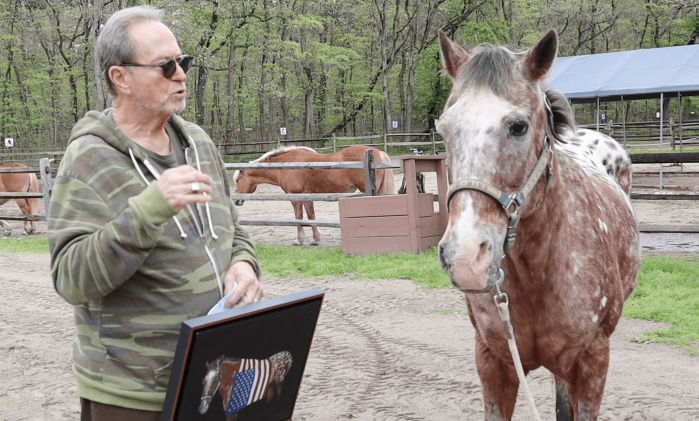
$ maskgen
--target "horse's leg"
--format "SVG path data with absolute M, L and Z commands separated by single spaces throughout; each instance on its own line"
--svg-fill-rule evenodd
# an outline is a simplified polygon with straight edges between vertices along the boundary
M 572 383 L 574 389 L 572 394 L 569 389 L 569 398 L 574 416 L 573 421 L 593 421 L 597 419 L 601 402 L 608 369 L 609 359 L 609 339 L 605 334 L 600 332 L 594 339 L 588 348 L 580 356 L 577 362 L 574 373 L 575 377 Z
M 494 354 L 491 349 L 487 347 L 481 337 L 480 333 L 476 333 L 476 361 L 478 374 L 481 380 L 484 399 L 485 411 L 485 419 L 488 421 L 510 420 L 514 411 L 519 383 L 514 365 L 505 363 Z
M 295 218 L 300 220 L 303 219 L 303 202 L 295 201 L 291 201 L 292 205 L 294 209 Z M 297 237 L 297 242 L 294 242 L 293 245 L 303 245 L 305 238 L 303 227 L 299 225 L 297 228 L 298 232 Z
M 27 199 L 21 199 L 19 198 L 15 200 L 21 211 L 25 215 L 31 215 L 31 210 Z M 35 230 L 35 224 L 33 224 L 33 221 L 24 221 L 24 229 L 27 234 L 32 234 Z
M 307 202 L 303 202 L 304 206 L 306 210 L 307 220 L 315 220 L 315 215 L 314 206 L 312 200 Z M 321 237 L 318 229 L 316 226 L 312 227 L 313 239 L 310 244 L 312 246 L 319 245 L 321 241 Z
M 554 375 L 556 391 L 556 421 L 571 421 L 574 419 L 573 415 L 572 408 L 569 401 L 569 396 L 567 387 L 563 381 L 559 377 Z

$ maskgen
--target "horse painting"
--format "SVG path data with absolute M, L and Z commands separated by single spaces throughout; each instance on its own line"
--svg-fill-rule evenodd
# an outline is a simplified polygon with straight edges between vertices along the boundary
M 198 410 L 200 414 L 206 413 L 215 394 L 218 390 L 223 402 L 223 407 L 226 417 L 226 421 L 235 421 L 239 411 L 245 407 L 266 397 L 268 403 L 275 394 L 279 397 L 282 390 L 282 384 L 292 364 L 292 355 L 287 351 L 281 351 L 264 360 L 229 358 L 222 356 L 211 362 L 206 363 L 207 371 L 202 381 L 203 387 L 201 402 Z
M 543 366 L 553 374 L 556 387 L 557 420 L 593 420 L 597 419 L 608 369 L 610 338 L 620 318 L 624 302 L 634 288 L 641 257 L 638 226 L 630 203 L 631 163 L 628 154 L 616 141 L 595 132 L 576 129 L 566 99 L 558 92 L 544 89 L 544 79 L 557 55 L 558 37 L 552 30 L 524 53 L 499 46 L 476 47 L 470 54 L 440 31 L 439 38 L 444 71 L 454 82 L 437 129 L 445 140 L 449 165 L 448 226 L 438 246 L 439 262 L 453 284 L 465 293 L 470 319 L 476 331 L 476 366 L 482 385 L 486 420 L 511 420 L 519 387 L 514 354 L 508 348 L 508 336 L 515 343 L 525 373 Z M 506 327 L 498 313 L 500 304 L 508 305 L 512 323 Z
M 365 192 L 365 181 L 363 169 L 341 169 L 319 170 L 308 170 L 243 170 L 234 172 L 234 178 L 237 183 L 235 193 L 253 193 L 259 184 L 271 184 L 281 187 L 285 193 L 299 194 L 304 193 L 349 193 L 357 191 Z M 365 149 L 371 150 L 375 161 L 384 162 L 390 162 L 388 155 L 382 151 L 368 146 L 354 145 L 333 153 L 321 154 L 308 147 L 284 147 L 266 153 L 251 163 L 275 162 L 327 162 L 362 161 Z M 395 194 L 393 174 L 390 169 L 379 169 L 375 171 L 377 194 Z M 308 220 L 315 220 L 314 206 L 312 201 L 303 202 L 291 201 L 296 219 L 303 219 L 303 208 L 305 207 Z M 321 241 L 321 237 L 317 227 L 312 227 L 313 237 L 310 245 L 318 245 Z M 303 245 L 305 241 L 303 227 L 298 226 L 297 245 Z M 237 200 L 236 205 L 241 206 L 243 201 Z
M 21 193 L 30 192 L 37 193 L 39 190 L 36 174 L 32 173 L 0 173 L 0 192 L 16 192 Z M 39 198 L 33 198 L 25 199 L 21 198 L 16 198 L 15 200 L 23 215 L 39 215 Z M 36 232 L 36 223 L 33 221 L 24 221 L 24 229 L 27 234 L 31 234 Z M 7 168 L 26 167 L 25 165 L 17 163 L 7 163 L 0 166 L 0 168 Z M 6 233 L 9 229 L 9 225 L 0 220 L 0 225 Z M 0 199 L 0 206 L 5 203 L 10 199 Z

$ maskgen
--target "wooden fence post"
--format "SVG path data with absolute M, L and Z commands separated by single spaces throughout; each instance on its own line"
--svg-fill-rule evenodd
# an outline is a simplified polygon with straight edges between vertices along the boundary
M 430 129 L 432 142 L 433 152 L 433 153 L 431 154 L 436 155 L 436 148 L 435 137 L 435 133 L 434 129 Z
M 42 191 L 45 204 L 45 215 L 47 218 L 48 215 L 50 200 L 52 192 L 52 184 L 51 173 L 50 160 L 47 158 L 40 158 L 40 174 L 42 185 Z
M 335 133 L 332 134 L 333 148 L 333 153 L 337 152 L 336 151 L 336 138 Z
M 364 151 L 363 159 L 365 180 L 365 194 L 368 196 L 376 196 L 377 194 L 375 182 L 375 171 L 372 167 L 374 160 L 373 153 L 369 148 Z
M 387 135 L 385 132 L 384 137 L 384 151 L 387 155 L 388 154 L 387 149 Z

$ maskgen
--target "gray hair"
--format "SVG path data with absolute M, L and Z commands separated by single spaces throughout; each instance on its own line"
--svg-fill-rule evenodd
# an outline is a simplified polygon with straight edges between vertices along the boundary
M 104 26 L 95 44 L 95 51 L 101 67 L 102 74 L 106 81 L 108 89 L 110 94 L 115 95 L 116 93 L 113 84 L 108 75 L 109 68 L 115 65 L 127 62 L 133 62 L 137 56 L 136 45 L 133 39 L 127 32 L 128 27 L 133 24 L 144 21 L 153 21 L 164 24 L 163 19 L 163 11 L 148 5 L 127 8 L 120 10 L 111 15 Z

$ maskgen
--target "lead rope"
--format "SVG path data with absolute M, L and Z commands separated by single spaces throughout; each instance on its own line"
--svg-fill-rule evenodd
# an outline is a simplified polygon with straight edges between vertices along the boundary
M 506 293 L 501 292 L 500 285 L 504 279 L 504 271 L 499 268 L 500 276 L 495 285 L 498 293 L 494 295 L 494 300 L 506 331 L 508 344 L 513 360 L 519 381 L 523 386 L 525 395 L 532 413 L 532 420 L 541 421 L 535 402 L 529 388 L 523 368 L 516 343 L 513 327 L 510 320 L 509 306 L 509 300 Z

